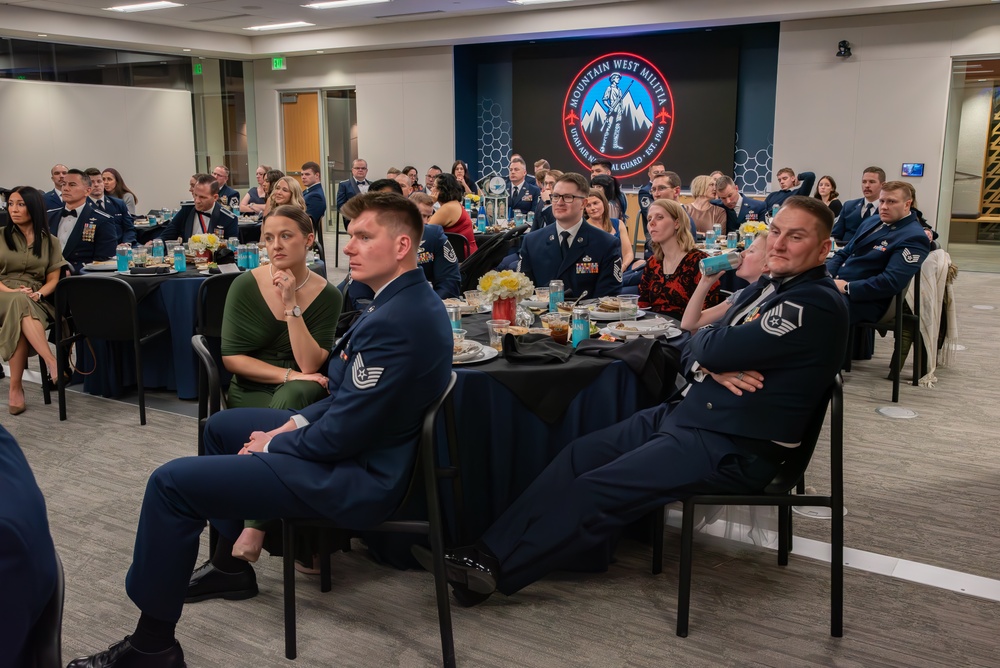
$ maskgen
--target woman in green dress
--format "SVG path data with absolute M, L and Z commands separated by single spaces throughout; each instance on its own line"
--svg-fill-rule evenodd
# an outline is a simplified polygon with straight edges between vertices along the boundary
M 269 214 L 262 225 L 262 239 L 267 247 L 270 264 L 247 272 L 235 280 L 227 296 L 223 321 L 221 350 L 224 366 L 233 374 L 228 395 L 228 407 L 265 407 L 281 409 L 301 409 L 327 396 L 326 362 L 333 346 L 343 298 L 337 289 L 307 267 L 306 256 L 314 241 L 312 222 L 303 209 L 293 205 L 281 205 Z M 251 520 L 233 547 L 233 556 L 256 562 L 262 548 L 265 534 L 264 524 Z
M 27 186 L 21 186 L 13 189 L 8 197 L 7 208 L 10 223 L 3 228 L 0 243 L 0 357 L 10 365 L 10 379 L 8 403 L 10 415 L 19 415 L 26 410 L 22 379 L 30 351 L 35 350 L 46 364 L 50 373 L 55 373 L 57 366 L 44 332 L 54 319 L 54 308 L 43 299 L 54 292 L 63 266 L 67 264 L 63 258 L 58 238 L 48 232 L 43 196 L 37 189 Z

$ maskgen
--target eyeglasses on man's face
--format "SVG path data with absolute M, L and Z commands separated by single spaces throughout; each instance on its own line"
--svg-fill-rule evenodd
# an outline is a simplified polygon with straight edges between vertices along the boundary
M 571 194 L 560 194 L 554 193 L 550 196 L 553 202 L 561 202 L 567 204 L 572 204 L 575 199 L 583 200 L 587 198 L 581 195 Z

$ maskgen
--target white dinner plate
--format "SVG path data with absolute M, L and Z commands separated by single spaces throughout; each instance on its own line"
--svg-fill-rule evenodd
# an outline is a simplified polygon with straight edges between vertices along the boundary
M 158 274 L 133 274 L 129 271 L 123 272 L 117 272 L 122 275 L 144 277 L 152 277 L 177 274 L 178 273 L 176 269 L 171 268 L 167 274 L 160 273 Z
M 597 310 L 596 307 L 591 309 L 591 319 L 595 321 L 607 322 L 608 321 L 617 321 L 620 316 L 620 313 L 615 311 L 606 312 Z M 637 319 L 645 316 L 646 312 L 641 309 L 637 311 Z
M 528 308 L 549 308 L 549 301 L 533 300 L 523 300 L 518 303 Z
M 117 260 L 110 260 L 112 261 L 96 262 L 85 264 L 83 268 L 88 271 L 105 272 L 117 272 Z
M 629 321 L 623 322 L 614 322 L 601 330 L 602 335 L 606 333 L 616 338 L 623 339 L 636 338 L 642 336 L 654 336 L 665 335 L 668 340 L 680 336 L 684 333 L 670 321 L 659 317 L 655 317 L 643 322 Z M 617 325 L 625 325 L 624 329 L 615 327 Z
M 465 361 L 453 361 L 453 365 L 468 365 L 477 364 L 491 360 L 495 358 L 499 355 L 499 351 L 489 346 L 482 346 L 481 351 L 474 357 Z
M 462 345 L 461 352 L 453 354 L 453 363 L 461 363 L 478 357 L 482 351 L 484 345 L 472 340 L 463 340 Z

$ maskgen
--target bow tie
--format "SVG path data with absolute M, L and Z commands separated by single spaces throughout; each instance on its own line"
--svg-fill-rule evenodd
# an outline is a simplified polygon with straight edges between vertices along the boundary
M 785 277 L 771 277 L 763 273 L 758 280 L 757 284 L 761 289 L 765 288 L 769 285 L 773 285 L 775 289 L 780 287 Z
M 63 209 L 61 213 L 61 217 L 65 218 L 66 217 L 77 217 L 77 212 L 74 208 L 74 210 L 69 210 Z

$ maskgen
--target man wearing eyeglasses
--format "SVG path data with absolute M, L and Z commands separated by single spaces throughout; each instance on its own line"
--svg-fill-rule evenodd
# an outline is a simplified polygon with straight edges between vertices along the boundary
M 236 190 L 227 184 L 230 177 L 230 169 L 224 165 L 220 165 L 213 168 L 212 175 L 219 185 L 219 200 L 223 206 L 232 209 L 239 206 L 241 194 Z
M 343 181 L 338 184 L 336 203 L 336 207 L 339 212 L 347 201 L 356 195 L 368 192 L 369 184 L 366 177 L 368 172 L 368 166 L 366 161 L 362 159 L 355 159 L 352 164 L 352 173 L 351 178 Z M 350 220 L 345 217 L 343 219 L 344 230 L 347 229 Z
M 536 286 L 547 286 L 552 279 L 563 280 L 567 298 L 578 296 L 587 291 L 589 298 L 620 294 L 622 275 L 620 242 L 614 236 L 586 223 L 583 217 L 584 205 L 590 190 L 589 181 L 580 174 L 568 173 L 557 180 L 552 193 L 552 213 L 557 223 L 525 236 L 520 251 L 520 270 L 528 276 Z

